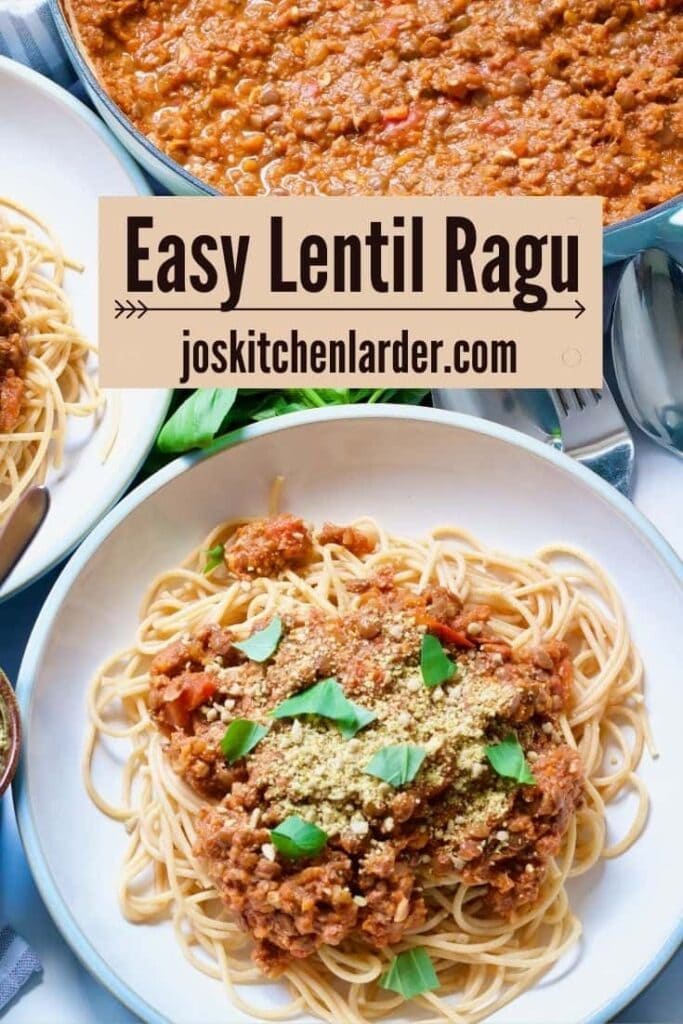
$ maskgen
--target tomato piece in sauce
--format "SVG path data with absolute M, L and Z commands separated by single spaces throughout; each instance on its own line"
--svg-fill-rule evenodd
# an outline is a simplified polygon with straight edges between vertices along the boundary
M 174 699 L 166 703 L 163 710 L 164 717 L 169 723 L 177 728 L 184 729 L 189 725 L 191 713 L 215 695 L 217 688 L 217 682 L 214 676 L 205 672 L 192 673 L 188 672 L 183 674 L 180 681 L 180 691 Z

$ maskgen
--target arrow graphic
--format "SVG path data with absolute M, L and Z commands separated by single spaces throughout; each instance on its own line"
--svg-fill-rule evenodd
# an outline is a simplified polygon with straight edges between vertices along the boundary
M 135 303 L 129 299 L 123 302 L 117 299 L 114 302 L 115 311 L 114 318 L 117 319 L 123 316 L 127 319 L 129 319 L 136 314 L 138 319 L 142 318 L 150 309 L 141 299 Z
M 232 310 L 224 310 L 221 305 L 215 306 L 186 307 L 178 306 L 148 306 L 141 300 L 133 301 L 129 299 L 123 301 L 114 299 L 114 320 L 124 316 L 127 320 L 134 316 L 140 319 L 148 312 L 283 312 L 388 312 L 482 312 L 491 313 L 495 312 L 522 313 L 568 312 L 574 314 L 574 319 L 579 319 L 587 309 L 580 300 L 574 299 L 573 306 L 547 307 L 532 310 L 522 309 L 513 306 L 505 307 L 423 307 L 418 309 L 414 307 L 323 307 L 297 307 L 293 306 L 281 307 L 249 307 L 239 306 Z

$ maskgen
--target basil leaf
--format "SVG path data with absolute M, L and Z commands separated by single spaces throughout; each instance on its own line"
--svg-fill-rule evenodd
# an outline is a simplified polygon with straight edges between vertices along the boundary
M 390 401 L 394 403 L 407 404 L 414 404 L 419 405 L 430 392 L 426 389 L 397 389 L 390 398 L 383 398 L 382 401 Z
M 309 857 L 317 855 L 325 846 L 327 842 L 327 834 L 317 826 L 306 821 L 297 815 L 287 817 L 276 829 L 270 831 L 270 837 L 273 844 L 283 855 L 290 858 Z
M 175 412 L 161 430 L 157 440 L 157 447 L 164 453 L 177 453 L 187 451 L 193 448 L 202 448 L 210 445 L 233 406 L 237 395 L 237 388 L 216 389 L 202 388 L 194 392 Z
M 439 982 L 430 957 L 424 948 L 418 947 L 400 953 L 393 960 L 388 970 L 382 976 L 379 981 L 379 985 L 383 988 L 395 992 L 407 999 L 439 988 Z
M 287 699 L 275 708 L 272 712 L 273 717 L 277 718 L 296 717 L 303 714 L 317 714 L 335 720 L 347 718 L 349 714 L 349 703 L 336 679 L 331 676 L 315 684 L 311 687 Z
M 221 750 L 230 765 L 243 757 L 253 749 L 268 732 L 268 728 L 247 719 L 235 719 L 229 725 L 221 741 Z
M 233 643 L 233 646 L 247 656 L 250 660 L 261 663 L 269 659 L 275 652 L 282 636 L 282 619 L 276 615 L 265 628 L 257 631 L 245 641 Z
M 385 402 L 419 404 L 429 392 L 425 389 L 290 389 L 281 390 L 240 389 L 237 399 L 237 389 L 205 389 L 192 393 L 170 418 L 158 437 L 157 446 L 160 451 L 171 454 L 209 445 L 213 439 L 231 429 L 278 415 L 310 408 L 362 402 L 381 403 Z
M 316 714 L 334 721 L 346 739 L 350 738 L 376 718 L 375 714 L 348 700 L 336 678 L 328 678 L 317 683 L 308 689 L 286 700 L 272 711 L 271 715 L 278 719 L 310 714 Z
M 219 565 L 223 562 L 224 556 L 224 545 L 219 544 L 207 550 L 206 555 L 206 562 L 203 570 L 204 574 L 209 574 Z
M 280 415 L 284 415 L 288 413 L 301 411 L 308 408 L 305 404 L 293 402 L 289 403 L 285 400 L 280 398 L 271 404 L 265 406 L 261 409 L 253 414 L 254 421 L 263 421 Z
M 365 773 L 381 779 L 396 788 L 414 779 L 427 753 L 424 748 L 411 744 L 398 744 L 382 748 L 373 756 L 365 769 Z
M 349 389 L 349 402 L 355 404 L 366 402 L 372 395 L 376 393 L 376 389 L 369 388 L 365 389 Z M 382 394 L 384 393 L 380 388 Z
M 424 683 L 427 687 L 431 688 L 441 684 L 451 678 L 457 672 L 457 664 L 450 659 L 437 637 L 427 633 L 422 636 L 421 651 L 421 670 Z
M 524 752 L 515 734 L 511 733 L 500 743 L 486 746 L 486 757 L 498 775 L 513 779 L 519 783 L 531 785 L 535 784 L 536 780 L 525 758 Z
M 318 394 L 325 404 L 332 405 L 338 405 L 349 404 L 351 401 L 351 393 L 350 389 L 341 388 L 337 389 L 331 389 L 316 389 Z
M 419 405 L 428 393 L 428 389 L 385 389 L 381 390 L 378 397 L 373 400 L 380 403 L 409 404 L 414 404 Z
M 353 712 L 348 718 L 337 720 L 337 724 L 342 734 L 345 739 L 350 739 L 369 724 L 377 718 L 376 714 L 356 704 L 349 702 Z

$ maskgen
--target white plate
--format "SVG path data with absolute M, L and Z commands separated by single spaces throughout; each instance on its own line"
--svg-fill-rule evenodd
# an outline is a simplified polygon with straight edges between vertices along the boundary
M 218 520 L 264 510 L 269 481 L 280 472 L 286 477 L 284 506 L 316 521 L 372 514 L 392 529 L 414 535 L 446 521 L 461 523 L 492 545 L 523 554 L 557 539 L 580 545 L 600 560 L 618 586 L 647 669 L 647 694 L 660 760 L 643 759 L 642 774 L 652 794 L 652 814 L 644 835 L 625 856 L 600 866 L 571 887 L 572 901 L 585 926 L 581 945 L 545 981 L 497 1014 L 495 1021 L 531 1024 L 596 1024 L 610 1019 L 664 964 L 680 937 L 683 885 L 678 853 L 683 841 L 680 807 L 683 635 L 683 569 L 675 555 L 633 506 L 591 473 L 547 447 L 491 423 L 432 411 L 390 407 L 316 411 L 249 428 L 215 454 L 182 458 L 145 483 L 113 510 L 76 553 L 52 592 L 34 630 L 17 686 L 27 735 L 17 791 L 19 825 L 29 861 L 44 900 L 73 949 L 103 983 L 145 1021 L 208 1024 L 246 1019 L 231 1007 L 220 984 L 199 974 L 184 960 L 169 925 L 135 926 L 124 921 L 117 906 L 116 877 L 127 836 L 120 826 L 102 817 L 84 793 L 79 768 L 85 725 L 85 690 L 99 662 L 131 638 L 142 593 L 155 573 L 178 562 Z M 117 793 L 118 767 L 105 759 L 97 770 L 108 794 Z M 278 985 L 263 985 L 260 996 L 266 1006 L 278 1001 Z
M 42 76 L 9 59 L 0 57 L 0 89 L 3 165 L 0 174 L 0 193 L 31 209 L 52 227 L 68 255 L 86 265 L 83 274 L 68 273 L 66 290 L 73 303 L 75 323 L 88 338 L 97 338 L 97 203 L 101 195 L 137 195 L 151 192 L 141 171 L 94 114 L 65 91 Z M 53 504 L 45 524 L 9 578 L 0 589 L 0 602 L 28 584 L 61 560 L 126 489 L 153 443 L 171 397 L 168 391 L 137 389 L 109 394 L 107 410 L 99 422 L 70 420 L 66 454 L 63 468 L 47 477 Z M 103 455 L 117 418 L 120 425 L 115 445 L 105 461 Z

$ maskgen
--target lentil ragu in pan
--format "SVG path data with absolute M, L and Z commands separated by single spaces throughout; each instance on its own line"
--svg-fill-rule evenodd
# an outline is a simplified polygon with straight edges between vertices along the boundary
M 604 195 L 606 221 L 611 222 L 635 215 L 683 191 L 683 0 L 425 0 L 121 0 L 67 0 L 79 37 L 107 91 L 136 126 L 179 164 L 221 192 L 240 195 L 275 194 Z

